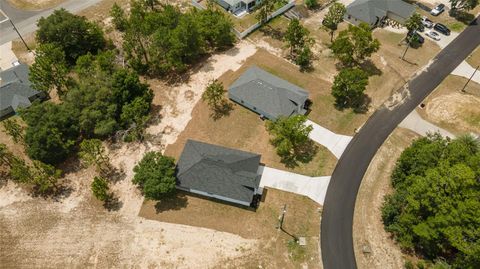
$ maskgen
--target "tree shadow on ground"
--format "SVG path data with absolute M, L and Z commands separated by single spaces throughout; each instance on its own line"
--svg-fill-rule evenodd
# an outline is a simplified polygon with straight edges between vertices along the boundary
M 176 193 L 167 196 L 161 200 L 156 203 L 155 206 L 156 212 L 157 214 L 166 211 L 175 210 L 179 210 L 186 207 L 188 204 L 188 199 L 185 193 L 181 192 L 174 192 Z
M 233 110 L 233 104 L 225 100 L 223 100 L 223 102 L 221 104 L 214 108 L 211 114 L 211 118 L 212 117 L 214 121 L 221 119 L 223 117 L 229 116 L 231 111 Z
M 285 33 L 282 31 L 278 29 L 275 29 L 268 24 L 263 27 L 262 27 L 258 30 L 266 36 L 278 40 L 283 40 Z
M 377 75 L 379 76 L 383 74 L 382 70 L 381 70 L 377 67 L 376 66 L 371 59 L 367 59 L 367 60 L 360 64 L 360 68 L 365 71 L 368 75 L 369 76 L 373 76 Z
M 344 111 L 346 109 L 352 109 L 354 113 L 361 114 L 368 112 L 372 99 L 368 95 L 364 94 L 363 95 L 358 102 L 350 104 L 342 104 L 335 102 L 334 105 L 335 108 L 340 111 Z
M 475 17 L 474 15 L 464 11 L 460 10 L 456 9 L 458 10 L 451 9 L 449 13 L 450 16 L 463 23 L 466 25 L 468 25 L 473 22 L 473 21 Z
M 307 142 L 302 145 L 297 146 L 291 154 L 283 156 L 279 156 L 281 157 L 281 162 L 288 168 L 294 168 L 300 165 L 300 163 L 309 163 L 314 157 L 317 153 L 319 149 L 318 145 L 313 142 L 310 138 Z
M 117 211 L 121 209 L 123 205 L 123 203 L 118 197 L 113 194 L 110 194 L 110 197 L 105 201 L 103 205 L 105 209 L 106 209 L 109 211 Z

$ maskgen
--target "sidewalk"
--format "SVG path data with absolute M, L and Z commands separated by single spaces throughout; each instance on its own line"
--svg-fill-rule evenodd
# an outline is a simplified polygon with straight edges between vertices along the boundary
M 428 132 L 429 133 L 433 133 L 438 131 L 442 136 L 446 137 L 455 138 L 455 135 L 425 120 L 420 116 L 416 110 L 414 110 L 398 125 L 403 128 L 409 129 L 423 136 L 426 136 Z
M 335 133 L 307 119 L 306 125 L 312 125 L 313 129 L 309 137 L 314 141 L 324 146 L 328 149 L 335 155 L 338 160 L 342 154 L 352 138 L 351 136 L 341 135 Z
M 264 166 L 260 166 L 258 172 L 261 176 L 260 187 L 269 187 L 306 196 L 313 200 L 321 205 L 323 205 L 328 186 L 330 180 L 330 176 L 316 177 L 311 177 L 293 173 L 285 171 Z

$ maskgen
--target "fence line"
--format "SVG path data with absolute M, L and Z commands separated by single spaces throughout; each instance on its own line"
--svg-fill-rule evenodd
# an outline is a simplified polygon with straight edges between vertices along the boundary
M 257 22 L 242 32 L 241 32 L 234 28 L 232 30 L 236 36 L 240 39 L 244 38 L 254 31 L 262 26 L 262 23 L 258 22 Z M 295 6 L 295 0 L 290 0 L 290 2 L 280 8 L 268 16 L 267 17 L 266 23 L 272 19 L 282 14 L 291 8 Z M 194 6 L 199 9 L 207 9 L 201 5 L 196 1 L 198 0 L 192 0 L 191 3 Z

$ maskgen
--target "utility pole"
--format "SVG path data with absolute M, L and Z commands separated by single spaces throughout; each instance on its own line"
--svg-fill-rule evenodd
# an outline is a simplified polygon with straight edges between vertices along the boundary
M 471 80 L 477 71 L 480 67 L 480 66 L 477 66 L 473 73 L 465 84 L 461 91 L 464 92 L 465 92 L 465 88 L 466 88 L 468 84 Z
M 25 41 L 12 21 L 13 20 L 9 19 L 10 22 L 13 27 L 13 28 L 17 33 L 20 38 L 29 52 L 30 51 L 32 50 L 30 49 Z
M 286 211 L 287 204 L 286 206 L 286 203 L 283 207 L 283 209 L 280 216 L 279 215 L 279 220 L 277 225 L 277 229 L 282 229 L 282 226 L 283 224 Z
M 404 59 L 404 58 L 410 46 L 410 42 L 408 40 L 407 42 L 407 46 L 401 58 L 403 61 Z

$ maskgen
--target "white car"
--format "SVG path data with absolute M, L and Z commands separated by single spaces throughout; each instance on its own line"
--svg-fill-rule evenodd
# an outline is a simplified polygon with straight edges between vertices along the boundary
M 439 41 L 440 39 L 440 35 L 434 31 L 430 31 L 426 33 L 426 35 L 434 40 Z
M 434 16 L 437 16 L 442 13 L 445 9 L 445 5 L 444 4 L 440 4 L 438 5 L 430 11 L 430 14 Z
M 431 28 L 435 25 L 434 24 L 431 20 L 424 16 L 422 19 L 422 25 L 427 28 Z

